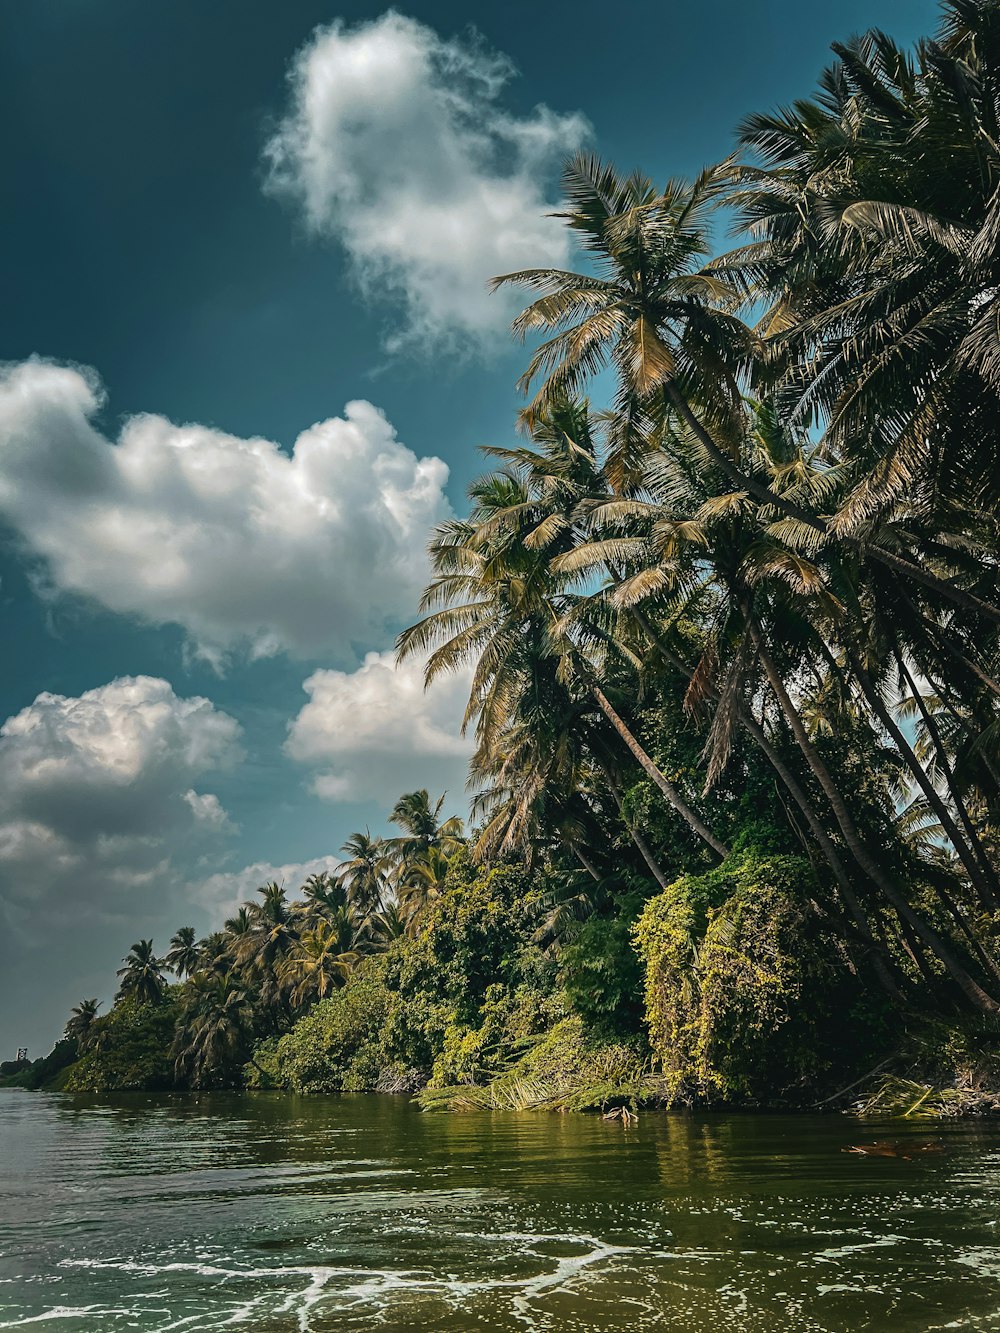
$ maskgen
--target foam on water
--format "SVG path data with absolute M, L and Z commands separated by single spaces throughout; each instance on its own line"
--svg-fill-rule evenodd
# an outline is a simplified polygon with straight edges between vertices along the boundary
M 465 1238 L 521 1244 L 520 1255 L 551 1266 L 530 1277 L 495 1276 L 467 1279 L 436 1275 L 423 1270 L 371 1269 L 329 1265 L 234 1266 L 198 1261 L 157 1262 L 138 1259 L 66 1259 L 59 1267 L 113 1271 L 151 1278 L 183 1274 L 208 1279 L 216 1289 L 235 1282 L 264 1284 L 266 1290 L 249 1299 L 231 1301 L 215 1315 L 204 1312 L 176 1318 L 157 1326 L 156 1333 L 167 1333 L 196 1326 L 205 1331 L 230 1327 L 269 1315 L 293 1317 L 301 1333 L 311 1333 L 313 1314 L 321 1307 L 331 1310 L 370 1306 L 374 1312 L 403 1297 L 421 1294 L 436 1296 L 459 1309 L 472 1295 L 493 1292 L 509 1294 L 511 1315 L 531 1329 L 538 1327 L 531 1305 L 542 1295 L 566 1289 L 582 1271 L 634 1251 L 634 1247 L 610 1244 L 590 1235 L 559 1235 L 524 1232 L 455 1233 Z M 136 1311 L 95 1306 L 46 1313 L 0 1324 L 0 1328 L 14 1328 L 56 1317 L 130 1315 Z M 578 1246 L 580 1253 L 552 1257 L 542 1252 L 544 1246 Z

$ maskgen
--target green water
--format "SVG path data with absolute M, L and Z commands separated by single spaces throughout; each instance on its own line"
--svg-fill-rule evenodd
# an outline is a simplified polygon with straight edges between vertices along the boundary
M 1000 1125 L 864 1126 L 840 1117 L 644 1116 L 633 1130 L 595 1118 L 528 1115 L 424 1116 L 403 1099 L 358 1096 L 303 1099 L 276 1096 L 133 1097 L 104 1100 L 0 1091 L 0 1327 L 40 1330 L 324 1330 L 680 1330 L 711 1333 L 1000 1328 Z M 843 1147 L 883 1138 L 917 1142 L 932 1136 L 946 1151 L 910 1161 L 845 1154 Z

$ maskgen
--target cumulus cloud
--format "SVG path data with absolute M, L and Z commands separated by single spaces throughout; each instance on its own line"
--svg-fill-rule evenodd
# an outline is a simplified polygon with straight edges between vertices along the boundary
M 226 813 L 214 793 L 198 792 L 192 783 L 239 760 L 239 724 L 203 697 L 179 698 L 162 678 L 124 677 L 74 698 L 45 692 L 0 727 L 0 910 L 14 935 L 30 938 L 54 925 L 141 912 L 137 904 L 164 890 L 170 882 L 169 847 L 180 841 L 189 847 L 227 825 Z
M 292 758 L 316 770 L 312 786 L 317 795 L 334 801 L 378 799 L 388 806 L 405 790 L 423 787 L 436 791 L 446 788 L 455 794 L 463 789 L 471 742 L 459 734 L 471 678 L 464 672 L 440 677 L 426 692 L 423 686 L 423 667 L 416 661 L 395 665 L 392 654 L 371 652 L 356 671 L 318 670 L 303 683 L 309 699 L 291 724 L 285 750 Z
M 354 645 L 367 646 L 410 612 L 428 575 L 425 548 L 430 527 L 450 512 L 443 492 L 449 470 L 438 458 L 419 458 L 399 441 L 383 413 L 366 401 L 349 402 L 342 416 L 315 424 L 299 436 L 290 456 L 266 439 L 241 439 L 201 425 L 177 425 L 155 414 L 131 417 L 114 443 L 92 424 L 104 400 L 99 380 L 91 371 L 34 360 L 7 367 L 0 375 L 0 514 L 45 563 L 54 588 L 94 599 L 112 611 L 184 627 L 199 652 L 218 661 L 230 649 L 351 659 Z
M 565 266 L 570 248 L 565 226 L 548 215 L 555 205 L 546 192 L 555 164 L 583 141 L 589 129 L 582 115 L 558 115 L 542 105 L 522 117 L 505 110 L 501 94 L 514 72 L 511 62 L 473 37 L 445 40 L 420 22 L 390 11 L 376 20 L 350 27 L 340 20 L 317 31 L 290 68 L 290 106 L 266 151 L 270 166 L 269 189 L 296 201 L 312 231 L 334 237 L 343 245 L 356 276 L 367 293 L 391 291 L 404 302 L 404 320 L 389 345 L 453 336 L 481 341 L 507 326 L 512 300 L 487 293 L 490 277 L 528 266 Z
M 189 886 L 188 894 L 218 927 L 244 902 L 255 900 L 256 890 L 272 881 L 284 886 L 289 895 L 294 897 L 298 889 L 310 875 L 333 872 L 340 863 L 339 858 L 329 855 L 301 862 L 278 865 L 267 862 L 256 862 L 236 871 L 216 873 Z

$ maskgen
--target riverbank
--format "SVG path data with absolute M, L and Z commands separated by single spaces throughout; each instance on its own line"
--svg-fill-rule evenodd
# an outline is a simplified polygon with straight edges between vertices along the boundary
M 683 1102 L 671 1094 L 670 1082 L 636 1043 L 592 1041 L 578 1018 L 563 1018 L 499 1075 L 483 1083 L 434 1085 L 425 1071 L 394 1066 L 375 1071 L 367 1085 L 343 1073 L 343 1053 L 313 1044 L 310 1063 L 291 1070 L 274 1042 L 257 1051 L 264 1063 L 245 1066 L 245 1091 L 309 1096 L 343 1091 L 385 1095 L 412 1094 L 418 1108 L 427 1113 L 453 1113 L 519 1111 L 565 1114 L 592 1114 L 613 1118 L 671 1110 L 787 1114 L 843 1113 L 866 1119 L 905 1121 L 1000 1117 L 1000 1084 L 994 1082 L 996 1064 L 986 1043 L 960 1027 L 920 1022 L 905 1046 L 848 1082 L 796 1102 L 793 1095 L 752 1103 Z M 162 1092 L 153 1082 L 81 1090 L 82 1061 L 70 1042 L 62 1041 L 50 1055 L 0 1077 L 0 1086 L 39 1092 Z M 312 1017 L 313 1036 L 329 1015 L 321 1009 Z

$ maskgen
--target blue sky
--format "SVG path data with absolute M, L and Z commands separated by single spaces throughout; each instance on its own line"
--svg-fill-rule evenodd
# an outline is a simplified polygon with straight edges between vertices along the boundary
M 35 0 L 0 12 L 0 117 L 6 184 L 0 275 L 0 594 L 6 649 L 0 663 L 0 1007 L 0 1059 L 25 1042 L 38 1054 L 83 995 L 109 996 L 109 977 L 132 940 L 151 933 L 160 947 L 180 923 L 206 929 L 271 873 L 288 881 L 333 855 L 352 829 L 378 826 L 400 790 L 428 784 L 462 807 L 461 679 L 424 698 L 414 672 L 394 673 L 386 651 L 416 606 L 430 526 L 461 504 L 479 462 L 474 446 L 510 438 L 522 355 L 504 333 L 511 307 L 485 297 L 484 280 L 501 269 L 572 258 L 563 233 L 543 215 L 557 200 L 558 162 L 576 144 L 659 178 L 692 172 L 729 152 L 741 116 L 810 93 L 832 41 L 874 24 L 909 42 L 936 24 L 930 0 L 836 0 L 823 7 L 778 0 L 690 4 L 484 3 L 474 10 L 432 2 L 400 9 L 297 0 Z

